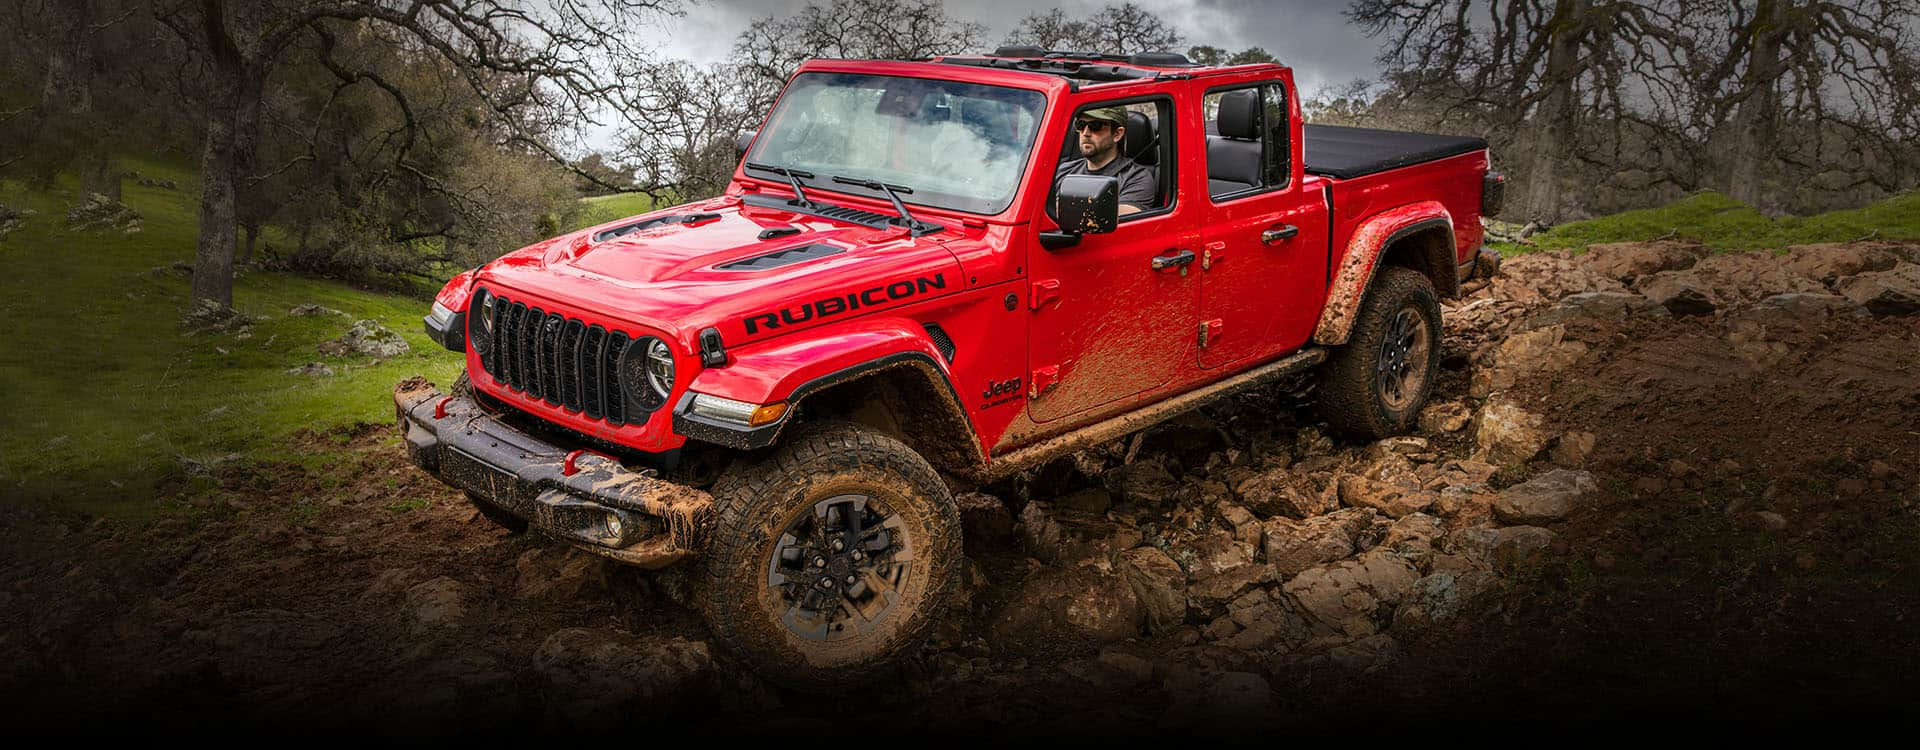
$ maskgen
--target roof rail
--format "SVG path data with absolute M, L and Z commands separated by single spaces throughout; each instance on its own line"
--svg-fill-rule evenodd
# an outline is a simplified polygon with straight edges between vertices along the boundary
M 1037 58 L 1098 61 L 1120 63 L 1137 66 L 1168 67 L 1195 67 L 1194 63 L 1182 54 L 1167 52 L 1145 52 L 1128 55 L 1064 50 L 1051 50 L 1031 45 L 1008 45 L 999 47 L 991 55 L 995 57 Z

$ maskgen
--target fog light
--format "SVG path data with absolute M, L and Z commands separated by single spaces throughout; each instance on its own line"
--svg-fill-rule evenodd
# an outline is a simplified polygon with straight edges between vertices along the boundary
M 436 301 L 432 303 L 430 313 L 428 317 L 431 322 L 438 328 L 444 330 L 450 326 L 453 317 L 455 313 L 448 308 Z

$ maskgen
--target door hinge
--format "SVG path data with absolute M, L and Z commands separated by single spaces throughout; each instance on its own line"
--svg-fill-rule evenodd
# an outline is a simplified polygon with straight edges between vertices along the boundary
M 1030 301 L 1030 309 L 1037 311 L 1046 305 L 1058 299 L 1059 295 L 1060 282 L 1055 279 L 1041 279 L 1033 282 Z
M 1226 242 L 1209 242 L 1204 245 L 1201 265 L 1203 270 L 1210 270 L 1216 261 L 1224 260 L 1226 246 Z
M 1058 385 L 1059 365 L 1050 365 L 1033 371 L 1030 381 L 1029 399 L 1036 399 L 1048 392 Z
M 1199 347 L 1203 349 L 1209 347 L 1211 343 L 1217 340 L 1220 335 L 1224 325 L 1222 319 L 1210 319 L 1200 323 L 1199 330 Z

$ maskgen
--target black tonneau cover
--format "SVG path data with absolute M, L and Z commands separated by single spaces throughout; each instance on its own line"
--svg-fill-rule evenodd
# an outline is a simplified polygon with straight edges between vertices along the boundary
M 1488 148 L 1487 141 L 1479 138 L 1403 132 L 1353 127 L 1308 124 L 1304 126 L 1304 151 L 1305 171 L 1311 174 L 1347 179 Z

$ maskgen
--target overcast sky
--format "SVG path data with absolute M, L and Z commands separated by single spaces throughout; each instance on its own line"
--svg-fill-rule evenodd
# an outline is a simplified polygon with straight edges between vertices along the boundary
M 1364 36 L 1341 15 L 1344 2 L 1306 2 L 1299 0 L 1156 0 L 1140 3 L 1177 27 L 1188 45 L 1207 44 L 1233 50 L 1259 45 L 1295 70 L 1296 82 L 1303 94 L 1311 94 L 1320 86 L 1376 76 L 1377 41 Z M 723 60 L 737 37 L 754 19 L 792 15 L 804 4 L 785 0 L 694 0 L 682 18 L 670 19 L 650 39 L 665 54 L 703 63 Z M 1108 3 L 1097 0 L 1069 0 L 1037 3 L 1032 0 L 945 0 L 949 15 L 987 25 L 989 46 L 1001 42 L 1023 16 L 1058 6 L 1071 17 L 1082 18 Z M 957 53 L 977 53 L 991 50 L 953 50 Z M 814 0 L 823 6 L 832 0 Z

